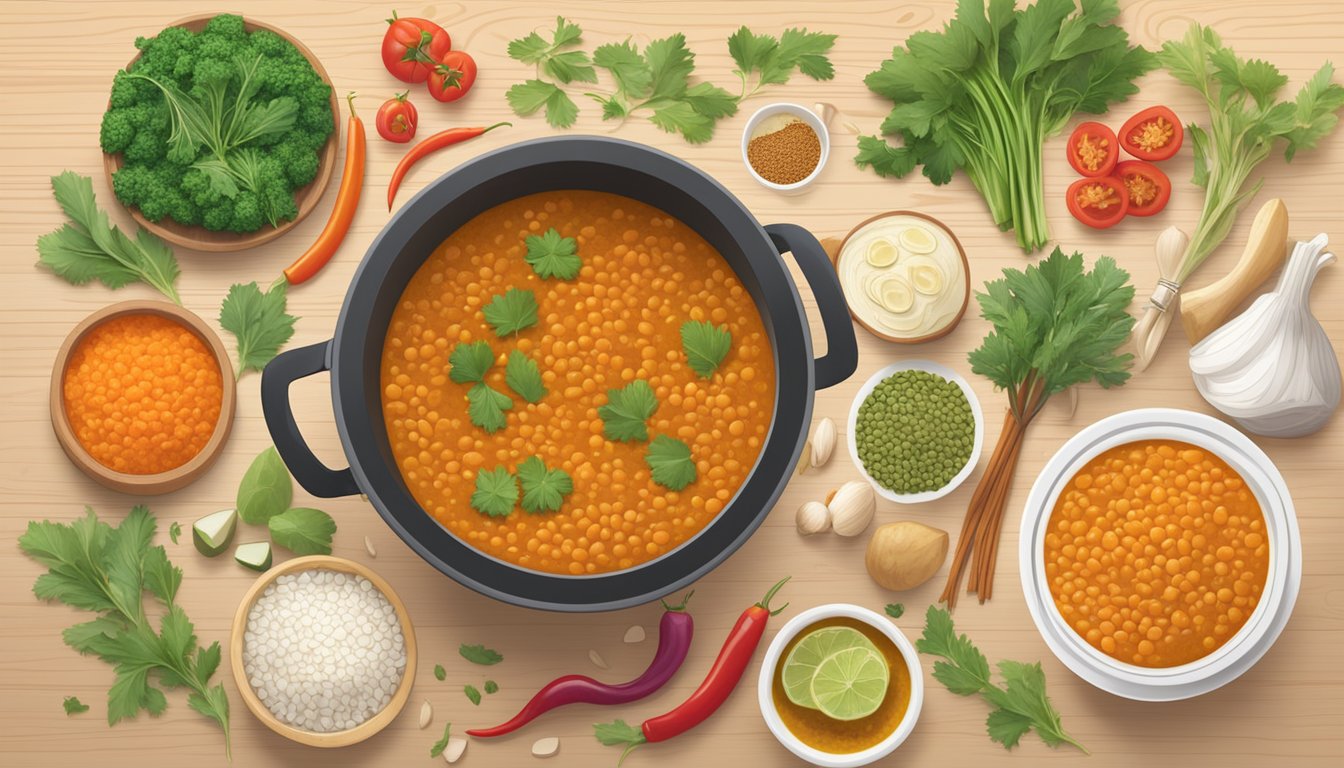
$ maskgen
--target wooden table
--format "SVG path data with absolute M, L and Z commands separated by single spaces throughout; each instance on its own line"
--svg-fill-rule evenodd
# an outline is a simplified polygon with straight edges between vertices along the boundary
M 137 499 L 103 489 L 76 471 L 60 452 L 48 421 L 47 394 L 51 362 L 62 337 L 85 315 L 116 299 L 155 296 L 148 288 L 74 287 L 35 267 L 34 240 L 61 222 L 47 179 L 65 168 L 95 176 L 95 190 L 118 224 L 130 222 L 103 181 L 97 134 L 111 76 L 132 54 L 132 41 L 201 6 L 151 2 L 6 2 L 0 15 L 0 286 L 0 403 L 4 437 L 0 450 L 0 633 L 0 765 L 225 765 L 220 734 L 171 691 L 166 714 L 106 726 L 107 666 L 63 647 L 59 632 L 83 615 L 37 602 L 28 589 L 40 569 L 12 544 L 30 518 L 73 519 L 87 503 L 114 521 L 145 500 L 166 527 L 230 505 L 249 459 L 268 444 L 254 374 L 243 378 L 234 433 L 219 463 L 197 484 L 166 497 Z M 1066 728 L 1094 751 L 1088 765 L 1338 765 L 1344 745 L 1344 517 L 1338 508 L 1344 419 L 1308 439 L 1258 441 L 1277 463 L 1293 493 L 1306 550 L 1302 586 L 1293 620 L 1272 651 L 1244 678 L 1199 700 L 1155 705 L 1117 699 L 1082 682 L 1055 660 L 1032 625 L 1016 582 L 1017 519 L 1032 477 L 1070 434 L 1102 416 L 1140 406 L 1165 405 L 1211 412 L 1195 392 L 1185 365 L 1187 344 L 1177 329 L 1153 366 L 1120 391 L 1083 390 L 1076 415 L 1054 402 L 1031 429 L 1009 505 L 995 599 L 984 607 L 964 600 L 956 621 L 993 659 L 1042 660 Z M 852 166 L 855 136 L 837 129 L 831 162 L 810 194 L 782 198 L 753 183 L 738 158 L 739 131 L 752 110 L 775 99 L 835 103 L 866 132 L 874 132 L 887 107 L 860 82 L 909 33 L 941 24 L 953 11 L 952 2 L 605 3 L 405 3 L 399 12 L 438 19 L 482 67 L 474 93 L 460 104 L 442 107 L 417 91 L 424 132 L 511 119 L 515 126 L 435 157 L 411 174 L 402 197 L 481 151 L 552 133 L 543 120 L 512 117 L 502 93 L 530 73 L 503 53 L 508 40 L 549 25 L 558 10 L 581 24 L 589 46 L 633 36 L 638 43 L 683 30 L 697 56 L 697 74 L 721 85 L 734 79 L 724 39 L 741 24 L 776 33 L 793 24 L 839 34 L 833 83 L 799 79 L 754 98 L 705 145 L 690 146 L 638 119 L 616 129 L 585 103 L 576 132 L 610 133 L 670 150 L 718 178 L 765 222 L 796 222 L 821 235 L 838 235 L 876 211 L 911 207 L 938 216 L 956 231 L 970 254 L 974 285 L 1027 262 L 1009 235 L 991 227 L 983 203 L 963 176 L 938 189 L 920 177 L 888 182 Z M 232 706 L 235 766 L 422 764 L 446 720 L 461 728 L 503 719 L 556 673 L 578 671 L 620 680 L 641 671 L 653 650 L 658 606 L 587 616 L 549 614 L 502 605 L 458 586 L 417 558 L 360 499 L 311 500 L 300 491 L 295 499 L 329 510 L 340 523 L 334 552 L 369 563 L 397 587 L 415 620 L 422 657 L 410 706 L 382 735 L 355 747 L 325 753 L 293 744 L 264 729 L 245 709 L 225 668 Z M 557 735 L 563 742 L 555 766 L 613 766 L 617 753 L 592 739 L 590 723 L 618 716 L 635 722 L 679 702 L 698 682 L 739 611 L 784 573 L 795 575 L 782 597 L 792 603 L 774 626 L 812 604 L 845 600 L 876 608 L 897 599 L 909 609 L 898 625 L 915 637 L 943 578 L 901 596 L 882 592 L 863 574 L 863 539 L 799 538 L 792 522 L 797 506 L 858 475 L 844 456 L 796 480 L 751 542 L 696 587 L 697 639 L 685 669 L 665 690 L 641 703 L 613 710 L 576 707 L 550 716 L 516 737 L 471 745 L 461 765 L 529 765 L 532 740 Z M 1122 21 L 1136 41 L 1150 47 L 1181 35 L 1194 18 L 1211 25 L 1243 56 L 1265 57 L 1280 66 L 1296 87 L 1344 41 L 1344 19 L 1333 2 L 1140 2 L 1127 3 Z M 391 4 L 234 0 L 228 8 L 256 15 L 297 35 L 320 56 L 340 91 L 355 90 L 370 133 L 375 106 L 402 86 L 383 70 L 376 51 Z M 1169 225 L 1193 226 L 1202 197 L 1189 183 L 1190 152 L 1166 166 L 1177 192 L 1166 214 L 1100 234 L 1079 227 L 1065 212 L 1061 192 L 1071 179 L 1058 137 L 1046 147 L 1046 196 L 1052 232 L 1060 245 L 1118 258 L 1143 293 L 1155 282 L 1152 242 Z M 1078 764 L 1077 752 L 1049 749 L 1030 734 L 1012 754 L 985 738 L 983 702 L 956 698 L 925 676 L 930 685 L 919 728 L 887 765 Z M 1264 164 L 1265 189 L 1193 284 L 1204 284 L 1226 271 L 1241 249 L 1254 207 L 1273 194 L 1287 200 L 1294 237 L 1339 233 L 1339 184 L 1344 175 L 1344 130 L 1313 152 Z M 766 730 L 756 706 L 754 668 L 723 710 L 692 735 L 633 754 L 627 765 L 796 765 Z M 301 316 L 291 347 L 329 339 L 345 289 L 364 248 L 388 219 L 380 198 L 400 149 L 371 135 L 365 200 L 343 251 L 315 281 L 291 292 L 290 311 Z M 217 256 L 178 249 L 183 303 L 213 323 L 229 283 L 271 279 L 320 232 L 333 192 L 292 234 L 253 252 Z M 226 558 L 201 558 L 185 537 L 168 552 L 187 574 L 179 597 L 204 641 L 227 641 L 232 612 L 254 576 Z M 841 421 L 861 380 L 885 363 L 907 357 L 930 358 L 970 375 L 965 356 L 986 330 L 973 314 L 950 336 L 919 348 L 892 347 L 860 331 L 860 367 L 851 381 L 818 394 L 816 414 Z M 324 378 L 296 386 L 299 422 L 323 459 L 342 462 Z M 1166 103 L 1187 119 L 1207 120 L 1194 92 L 1155 72 L 1142 80 L 1143 92 L 1106 119 L 1115 125 L 1141 107 Z M 909 518 L 957 532 L 973 482 L 939 502 L 909 509 L 881 503 L 878 522 Z M 503 652 L 505 663 L 488 670 L 502 690 L 473 708 L 460 689 L 485 677 L 455 654 L 461 642 L 489 644 Z M 1314 309 L 1337 346 L 1344 346 L 1344 275 L 1336 265 L 1321 276 Z M 997 413 L 1006 400 L 980 377 L 970 377 L 989 414 Z M 60 700 L 74 693 L 93 711 L 67 719 Z M 644 645 L 624 645 L 621 637 L 633 623 L 651 630 Z M 423 699 L 434 703 L 434 724 L 422 732 L 415 721 Z M 601 673 L 587 657 L 598 650 L 612 667 Z M 431 675 L 436 661 L 448 669 L 446 683 Z M 374 560 L 363 549 L 366 535 L 378 549 Z M 815 304 L 802 288 L 817 334 Z

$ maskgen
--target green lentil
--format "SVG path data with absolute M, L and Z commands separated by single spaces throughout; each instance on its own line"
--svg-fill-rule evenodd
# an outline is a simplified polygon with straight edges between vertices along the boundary
M 860 405 L 856 421 L 855 438 L 859 457 L 865 471 L 882 486 L 896 493 L 907 494 L 938 490 L 952 480 L 969 461 L 973 446 L 975 426 L 973 413 L 965 395 L 956 382 L 925 371 L 907 370 L 895 373 L 879 383 Z

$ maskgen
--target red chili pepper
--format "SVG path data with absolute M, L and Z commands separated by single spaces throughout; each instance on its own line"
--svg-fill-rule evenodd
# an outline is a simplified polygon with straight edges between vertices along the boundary
M 387 197 L 388 207 L 391 211 L 396 193 L 402 180 L 411 167 L 420 160 L 438 150 L 479 136 L 495 128 L 503 126 L 512 126 L 507 122 L 502 122 L 486 127 L 463 127 L 446 130 L 428 137 L 410 149 L 400 161 L 393 173 L 389 184 Z
M 617 766 L 637 747 L 645 743 L 665 741 L 686 732 L 705 720 L 721 706 L 739 683 L 760 642 L 769 618 L 783 611 L 787 604 L 772 612 L 769 602 L 790 578 L 786 577 L 771 587 L 762 600 L 744 611 L 729 634 L 714 663 L 701 685 L 682 704 L 665 714 L 647 719 L 638 730 L 621 720 L 595 725 L 596 738 L 603 744 L 609 746 L 625 746 Z

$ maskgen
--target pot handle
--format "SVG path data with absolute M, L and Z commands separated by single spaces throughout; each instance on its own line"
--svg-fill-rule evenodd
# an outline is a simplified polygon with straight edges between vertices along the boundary
M 764 227 L 780 254 L 791 252 L 802 271 L 816 298 L 828 345 L 827 354 L 814 360 L 815 386 L 818 390 L 830 387 L 842 382 L 856 371 L 858 359 L 857 344 L 852 321 L 835 269 L 817 239 L 805 229 L 793 224 L 772 224 Z
M 282 352 L 266 365 L 262 373 L 261 396 L 264 417 L 274 445 L 286 465 L 300 485 L 313 496 L 329 498 L 353 495 L 360 492 L 350 468 L 335 470 L 326 467 L 313 453 L 300 433 L 292 411 L 289 394 L 290 385 L 296 380 L 330 370 L 330 349 L 332 340 Z

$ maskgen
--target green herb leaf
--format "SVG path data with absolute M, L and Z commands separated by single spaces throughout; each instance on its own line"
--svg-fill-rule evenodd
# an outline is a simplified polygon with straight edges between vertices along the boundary
M 618 441 L 648 440 L 648 434 L 646 422 L 657 410 L 658 404 L 654 391 L 646 381 L 636 380 L 620 389 L 608 389 L 608 402 L 597 410 L 604 423 L 604 433 L 608 440 Z
M 653 481 L 675 491 L 680 491 L 697 479 L 697 469 L 691 455 L 690 447 L 681 440 L 665 435 L 658 435 L 650 442 L 646 456 L 646 460 L 651 470 Z
M 644 57 L 633 43 L 628 40 L 621 43 L 611 43 L 600 46 L 593 51 L 593 64 L 609 71 L 617 84 L 620 92 L 631 98 L 643 98 L 652 86 L 652 73 Z
M 573 82 L 597 83 L 597 75 L 588 54 L 583 51 L 575 50 L 555 53 L 546 58 L 542 68 L 545 73 L 561 83 L 567 84 Z
M 63 707 L 67 716 L 78 714 L 89 711 L 90 707 L 82 703 L 78 697 L 74 696 L 66 696 L 63 701 Z
M 330 554 L 332 550 L 332 539 L 337 528 L 335 521 L 325 512 L 316 509 L 299 507 L 290 509 L 269 519 L 268 524 L 272 539 L 278 545 L 286 548 L 298 555 Z
M 714 325 L 708 322 L 692 320 L 683 324 L 680 330 L 683 349 L 690 367 L 702 378 L 711 378 L 731 349 L 731 335 L 726 327 Z
M 469 700 L 475 705 L 479 706 L 482 699 L 481 693 L 474 687 L 470 685 L 466 685 L 464 688 L 464 693 Z
M 240 483 L 236 498 L 236 508 L 241 519 L 248 524 L 266 524 L 270 518 L 285 511 L 291 504 L 293 492 L 292 480 L 276 449 L 272 446 L 264 450 L 254 458 Z
M 880 137 L 872 136 L 860 136 L 858 140 L 859 151 L 855 158 L 856 164 L 860 169 L 870 167 L 880 176 L 900 178 L 911 172 L 917 166 L 918 158 L 914 153 L 905 147 L 898 148 L 892 146 Z
M 557 49 L 580 42 L 582 32 L 581 27 L 557 15 L 555 30 L 552 34 L 552 38 L 549 43 L 536 31 L 522 38 L 510 41 L 507 50 L 509 57 L 524 63 L 539 63 Z
M 450 369 L 449 378 L 456 383 L 478 383 L 483 382 L 486 374 L 495 363 L 495 355 L 486 341 L 457 343 L 449 356 Z
M 569 128 L 577 121 L 578 107 L 566 92 L 554 84 L 536 79 L 530 79 L 522 83 L 516 84 L 507 91 L 506 98 L 513 111 L 520 116 L 527 116 L 533 114 L 544 107 L 546 120 L 554 128 Z
M 447 746 L 450 738 L 451 723 L 446 723 L 442 737 L 431 746 L 429 754 L 431 758 L 438 757 L 443 753 Z
M 499 685 L 493 680 L 486 680 L 484 684 L 484 692 L 487 694 L 493 694 L 499 691 Z
M 774 36 L 766 34 L 756 35 L 744 25 L 730 36 L 727 43 L 730 55 L 736 64 L 740 76 L 760 69 L 774 58 L 774 54 L 780 43 Z
M 173 520 L 169 527 L 169 536 L 172 543 L 177 544 L 179 537 L 181 534 L 182 529 L 179 523 Z
M 505 371 L 505 381 L 512 390 L 529 403 L 537 403 L 546 395 L 548 391 L 543 382 L 541 374 L 535 361 L 519 350 L 510 351 Z
M 525 259 L 533 268 L 537 275 L 543 278 L 557 277 L 568 281 L 578 276 L 582 263 L 577 254 L 577 242 L 572 238 L 562 237 L 556 228 L 550 228 L 542 236 L 530 235 L 525 238 L 527 251 Z
M 497 652 L 482 645 L 472 645 L 462 644 L 459 648 L 459 652 L 462 657 L 473 664 L 488 666 L 496 664 L 503 660 L 502 655 Z
M 470 499 L 471 506 L 479 512 L 490 517 L 503 517 L 511 514 L 518 500 L 518 488 L 515 476 L 502 466 L 491 470 L 478 470 L 475 482 L 475 490 Z
M 490 433 L 496 432 L 506 426 L 506 418 L 504 412 L 512 408 L 512 399 L 483 383 L 478 383 L 468 390 L 468 413 L 472 423 Z
M 885 611 L 887 615 L 893 618 L 898 618 L 902 617 L 905 609 L 903 604 L 897 603 L 893 603 L 885 605 Z
M 446 678 L 446 669 L 440 664 L 436 664 L 433 669 L 433 676 L 439 681 L 444 681 Z
M 297 318 L 286 313 L 286 284 L 282 281 L 273 286 L 263 294 L 256 282 L 232 285 L 222 304 L 219 317 L 221 327 L 235 336 L 238 350 L 238 377 L 250 370 L 261 370 L 293 335 L 293 327 Z
M 532 291 L 515 288 L 511 288 L 503 294 L 498 294 L 483 309 L 483 315 L 496 334 L 501 337 L 517 333 L 536 324 L 538 320 L 538 309 L 535 297 Z
M 566 496 L 573 492 L 572 478 L 562 470 L 554 468 L 547 468 L 540 457 L 531 456 L 517 467 L 517 473 L 522 489 L 521 505 L 524 511 L 532 513 L 554 512 L 560 509 Z

